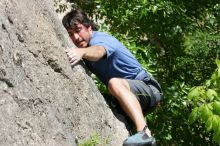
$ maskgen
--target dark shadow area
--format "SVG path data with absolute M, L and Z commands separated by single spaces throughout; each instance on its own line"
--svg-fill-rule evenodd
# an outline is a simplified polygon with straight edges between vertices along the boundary
M 120 121 L 124 123 L 126 128 L 128 131 L 130 135 L 132 135 L 136 132 L 135 130 L 135 126 L 132 121 L 126 114 L 121 107 L 119 103 L 112 95 L 105 93 L 101 93 L 103 96 L 106 102 L 116 118 Z
M 136 129 L 134 123 L 132 121 L 126 114 L 121 107 L 119 103 L 115 97 L 110 94 L 106 93 L 101 93 L 103 96 L 106 102 L 110 108 L 116 118 L 125 124 L 126 128 L 128 131 L 130 135 L 132 135 L 136 133 Z M 143 114 L 146 116 L 148 114 L 149 114 L 155 110 L 155 107 L 153 107 L 153 108 L 145 110 L 144 112 L 143 110 Z

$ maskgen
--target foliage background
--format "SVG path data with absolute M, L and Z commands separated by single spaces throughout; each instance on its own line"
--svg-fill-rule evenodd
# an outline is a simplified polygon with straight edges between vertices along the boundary
M 220 29 L 219 25 L 220 17 L 220 4 L 218 0 L 190 0 L 186 1 L 174 0 L 111 0 L 70 0 L 73 7 L 77 7 L 82 9 L 100 25 L 100 30 L 106 31 L 117 37 L 136 57 L 140 61 L 144 68 L 150 72 L 161 84 L 164 92 L 165 97 L 161 107 L 147 117 L 148 123 L 158 141 L 158 145 L 165 146 L 208 146 L 220 144 L 220 130 L 215 130 L 220 128 L 220 119 L 217 120 L 217 125 L 214 129 L 212 128 L 207 129 L 203 120 L 206 115 L 194 112 L 194 116 L 197 115 L 193 120 L 191 112 L 201 106 L 201 100 L 194 100 L 194 98 L 198 99 L 202 99 L 200 95 L 186 97 L 194 86 L 201 86 L 205 84 L 207 80 L 211 79 L 211 76 L 217 67 L 215 61 L 220 56 Z M 104 87 L 97 81 L 100 90 L 104 92 Z M 219 90 L 214 90 L 216 93 L 215 99 L 220 96 Z M 217 115 L 220 116 L 220 111 L 215 109 L 217 107 L 212 107 L 212 110 L 217 111 Z M 200 93 L 204 91 L 196 91 Z

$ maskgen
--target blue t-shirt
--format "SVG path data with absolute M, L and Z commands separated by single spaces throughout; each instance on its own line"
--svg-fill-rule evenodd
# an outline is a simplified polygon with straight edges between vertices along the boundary
M 108 34 L 101 32 L 97 31 L 93 31 L 92 37 L 89 43 L 89 46 L 95 46 L 93 45 L 99 46 L 103 46 L 106 50 L 107 54 L 101 59 L 97 61 L 91 61 L 85 60 L 85 62 L 87 66 L 91 71 L 92 72 L 97 75 L 100 80 L 106 85 L 107 85 L 109 80 L 114 77 L 116 77 L 128 79 L 136 79 L 137 74 L 144 70 L 143 69 L 140 64 L 134 57 L 128 49 L 124 46 L 114 37 Z

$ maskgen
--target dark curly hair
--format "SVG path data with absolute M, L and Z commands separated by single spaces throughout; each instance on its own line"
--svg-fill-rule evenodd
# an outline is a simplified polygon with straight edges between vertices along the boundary
M 84 12 L 80 10 L 72 10 L 63 17 L 62 22 L 65 28 L 67 29 L 71 28 L 78 22 L 82 24 L 86 27 L 89 28 L 87 27 L 91 26 L 92 30 L 97 30 L 97 25 L 91 20 L 90 20 Z

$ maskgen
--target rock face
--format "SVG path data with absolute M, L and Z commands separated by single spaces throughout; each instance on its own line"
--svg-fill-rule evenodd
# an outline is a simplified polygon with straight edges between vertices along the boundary
M 57 17 L 53 9 L 53 4 L 48 2 L 48 0 L 1 0 L 0 5 L 0 116 L 0 146 L 14 145 L 19 146 L 32 145 L 41 146 L 39 145 L 60 146 L 75 146 L 75 138 L 82 139 L 88 138 L 92 133 L 96 132 L 100 134 L 104 137 L 108 137 L 111 141 L 109 145 L 116 146 L 120 146 L 128 134 L 123 122 L 119 121 L 114 115 L 97 89 L 94 83 L 86 73 L 83 67 L 79 65 L 72 68 L 70 66 L 64 50 L 67 47 L 74 47 L 68 37 L 67 33 L 62 26 Z

